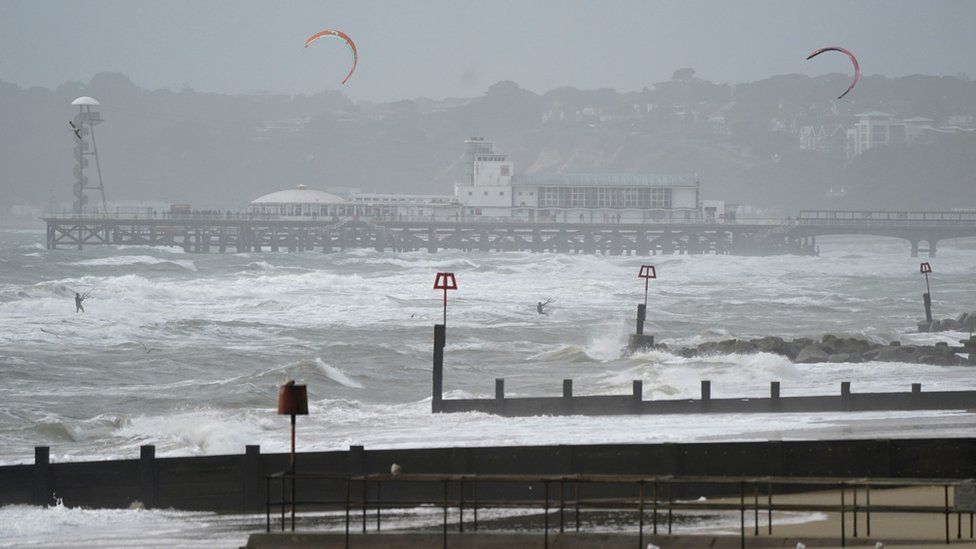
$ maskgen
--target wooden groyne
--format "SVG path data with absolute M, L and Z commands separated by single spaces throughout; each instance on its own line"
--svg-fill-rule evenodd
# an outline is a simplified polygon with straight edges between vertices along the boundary
M 926 439 L 896 439 L 636 444 L 462 447 L 368 450 L 358 445 L 342 451 L 298 453 L 297 471 L 346 475 L 388 473 L 395 462 L 408 474 L 513 475 L 629 474 L 633 475 L 936 478 L 963 479 L 976 478 L 976 438 L 934 438 Z M 34 463 L 0 467 L 0 505 L 17 504 L 53 505 L 57 497 L 68 507 L 127 508 L 138 500 L 144 507 L 226 512 L 264 512 L 269 493 L 268 475 L 289 469 L 289 454 L 263 454 L 258 446 L 248 446 L 242 455 L 156 458 L 154 446 L 144 446 L 138 459 L 57 463 L 51 462 L 49 447 L 37 447 Z M 332 490 L 332 496 L 343 497 L 336 483 L 302 483 L 298 488 L 297 499 L 307 500 L 322 496 L 322 491 Z M 511 497 L 510 493 L 499 488 L 494 497 Z M 479 492 L 481 498 L 493 497 L 489 488 Z M 287 428 L 285 421 L 281 424 L 283 435 Z
M 493 398 L 444 399 L 444 351 L 447 339 L 445 325 L 439 324 L 434 327 L 432 383 L 432 413 L 479 412 L 511 417 L 549 415 L 697 414 L 748 413 L 795 413 L 873 411 L 945 410 L 976 408 L 976 390 L 922 392 L 922 383 L 913 383 L 910 391 L 865 393 L 853 392 L 851 382 L 841 382 L 839 393 L 832 395 L 783 396 L 780 381 L 770 381 L 768 397 L 711 398 L 711 380 L 700 380 L 700 397 L 695 399 L 644 400 L 642 380 L 633 380 L 631 393 L 622 395 L 574 395 L 572 378 L 562 380 L 562 392 L 560 396 L 506 397 L 505 378 L 496 378 Z M 630 347 L 635 350 L 653 346 L 653 335 L 642 334 L 646 307 L 640 304 L 637 319 L 637 334 L 631 336 Z M 945 347 L 945 352 L 950 353 L 955 350 L 966 352 L 976 350 L 976 340 L 967 340 L 970 344 L 957 349 Z M 825 341 L 847 341 L 830 336 Z

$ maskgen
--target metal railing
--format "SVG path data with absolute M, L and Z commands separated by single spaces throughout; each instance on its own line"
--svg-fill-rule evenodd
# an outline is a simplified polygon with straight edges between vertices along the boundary
M 60 221 L 270 221 L 340 221 L 359 220 L 376 223 L 389 223 L 404 222 L 470 225 L 477 224 L 492 226 L 503 224 L 528 225 L 593 225 L 626 227 L 668 225 L 751 225 L 780 226 L 787 221 L 780 218 L 746 218 L 735 220 L 718 220 L 696 217 L 688 219 L 680 218 L 651 219 L 636 221 L 625 219 L 615 221 L 593 218 L 580 221 L 571 217 L 553 216 L 531 219 L 496 216 L 464 216 L 432 217 L 428 215 L 313 215 L 293 216 L 247 212 L 196 211 L 185 213 L 178 213 L 163 211 L 132 211 L 87 213 L 46 212 L 42 218 Z
M 544 545 L 548 548 L 550 531 L 565 532 L 568 526 L 567 514 L 573 515 L 572 528 L 579 533 L 581 525 L 580 511 L 590 509 L 636 513 L 638 547 L 644 548 L 645 528 L 654 536 L 665 528 L 669 536 L 675 528 L 675 511 L 715 511 L 738 512 L 740 546 L 745 548 L 749 521 L 753 537 L 760 535 L 760 515 L 765 512 L 767 535 L 773 535 L 773 511 L 837 513 L 840 518 L 839 544 L 846 547 L 849 515 L 852 522 L 854 539 L 859 537 L 859 514 L 863 519 L 865 535 L 872 536 L 872 514 L 922 514 L 944 516 L 944 542 L 951 543 L 951 515 L 956 514 L 956 538 L 963 539 L 963 516 L 968 514 L 969 538 L 973 539 L 973 508 L 960 508 L 957 500 L 950 505 L 950 487 L 972 486 L 972 480 L 947 479 L 786 477 L 583 475 L 492 475 L 384 474 L 348 475 L 280 472 L 267 476 L 266 531 L 271 532 L 273 507 L 280 509 L 280 530 L 286 530 L 286 514 L 290 509 L 290 529 L 295 532 L 297 507 L 344 511 L 345 546 L 349 547 L 352 525 L 361 520 L 361 533 L 367 534 L 375 510 L 375 532 L 382 531 L 382 510 L 424 507 L 441 508 L 443 515 L 441 527 L 443 547 L 447 547 L 449 525 L 448 510 L 458 509 L 457 532 L 462 534 L 466 528 L 479 531 L 478 511 L 490 509 L 537 509 L 542 512 Z M 921 505 L 871 504 L 871 490 L 907 487 L 942 488 L 944 496 L 942 505 Z M 333 481 L 342 486 L 344 497 L 296 500 L 296 482 Z M 824 490 L 840 490 L 837 504 L 776 502 L 773 496 Z M 717 500 L 678 500 L 673 496 L 676 489 L 700 489 L 704 487 L 732 496 Z M 542 498 L 506 498 L 499 485 L 524 488 L 541 487 Z M 392 485 L 421 486 L 410 490 L 410 497 L 382 497 L 383 487 Z M 279 482 L 279 499 L 272 499 L 272 483 Z M 608 486 L 618 493 L 630 491 L 631 495 L 606 495 Z M 582 493 L 588 490 L 603 493 L 587 497 Z M 493 492 L 481 489 L 487 484 L 493 485 Z M 431 498 L 432 487 L 441 495 Z M 362 517 L 353 519 L 354 510 Z M 471 514 L 465 523 L 465 510 Z M 859 503 L 858 490 L 864 494 Z
M 844 211 L 822 210 L 805 210 L 800 212 L 797 221 L 802 225 L 881 226 L 918 227 L 954 227 L 958 226 L 971 227 L 976 226 L 976 212 L 902 211 Z

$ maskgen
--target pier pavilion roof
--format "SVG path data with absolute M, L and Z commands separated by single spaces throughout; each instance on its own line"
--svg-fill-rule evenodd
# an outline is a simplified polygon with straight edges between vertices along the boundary
M 294 189 L 290 189 L 271 193 L 260 197 L 252 201 L 250 205 L 298 204 L 338 204 L 345 203 L 348 201 L 334 194 L 307 188 L 305 185 L 299 185 Z

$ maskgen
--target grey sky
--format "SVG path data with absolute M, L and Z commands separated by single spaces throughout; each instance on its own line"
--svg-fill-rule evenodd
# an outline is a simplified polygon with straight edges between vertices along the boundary
M 336 1 L 198 0 L 137 1 L 129 0 L 0 0 L 0 79 L 21 85 L 54 87 L 68 80 L 88 80 L 95 72 L 110 71 L 126 72 L 141 87 L 178 89 L 186 83 L 196 90 L 227 92 L 310 92 L 337 88 L 348 67 L 349 55 L 339 40 L 328 40 L 304 51 L 303 38 L 324 27 L 342 28 L 356 40 L 360 50 L 359 70 L 342 90 L 353 99 L 390 100 L 420 96 L 434 97 L 479 95 L 492 82 L 509 79 L 538 92 L 562 86 L 635 90 L 668 78 L 676 68 L 692 66 L 702 78 L 723 82 L 743 82 L 783 73 L 818 74 L 850 70 L 846 59 L 839 55 L 804 61 L 807 52 L 824 45 L 843 45 L 856 52 L 865 74 L 976 74 L 976 2 L 961 0 L 874 1 L 651 1 L 493 0 Z

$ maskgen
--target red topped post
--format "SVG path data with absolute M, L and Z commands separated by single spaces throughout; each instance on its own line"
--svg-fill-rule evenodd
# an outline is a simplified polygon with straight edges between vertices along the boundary
M 920 264 L 920 272 L 925 276 L 927 293 L 930 293 L 929 281 L 928 274 L 932 272 L 932 269 L 929 262 L 924 262 Z
M 454 273 L 446 272 L 437 272 L 433 289 L 438 289 L 443 290 L 443 324 L 446 325 L 447 295 L 447 290 L 458 290 L 457 282 Z
M 650 265 L 641 265 L 638 277 L 645 279 L 645 289 L 644 304 L 646 309 L 647 302 L 648 288 L 648 284 L 650 279 L 656 279 L 656 271 L 654 266 Z

